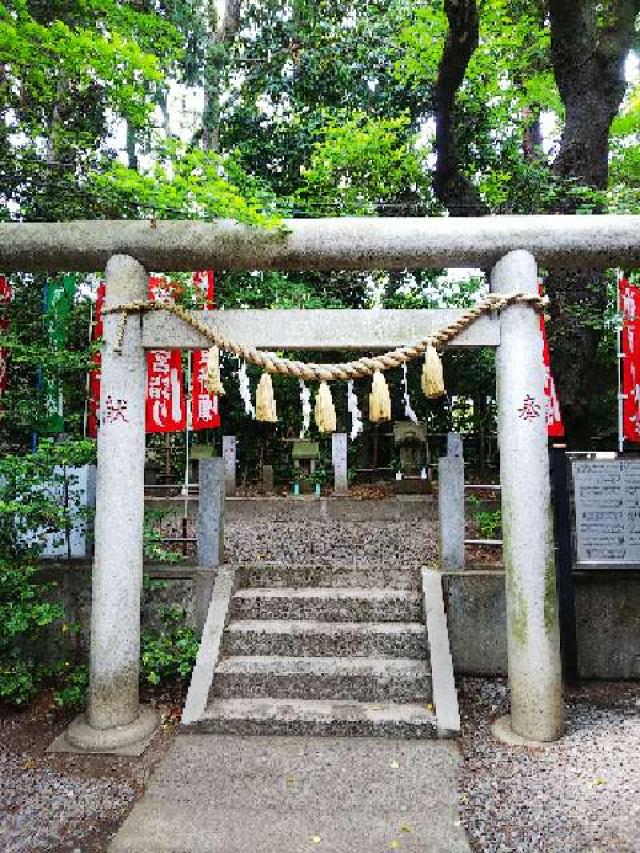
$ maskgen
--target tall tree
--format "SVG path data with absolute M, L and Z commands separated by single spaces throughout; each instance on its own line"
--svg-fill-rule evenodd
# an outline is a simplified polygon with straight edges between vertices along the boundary
M 610 0 L 602 4 L 594 0 L 549 0 L 551 32 L 551 56 L 555 77 L 564 107 L 564 124 L 558 153 L 553 164 L 553 171 L 564 183 L 564 191 L 558 195 L 555 210 L 573 214 L 586 199 L 580 188 L 604 192 L 608 187 L 610 131 L 626 92 L 625 63 L 637 33 L 635 20 L 640 12 L 640 0 Z M 570 274 L 557 269 L 549 271 L 548 286 L 552 299 L 553 332 L 552 339 L 553 363 L 570 438 L 574 442 L 586 446 L 596 427 L 589 416 L 590 401 L 602 386 L 602 378 L 595 366 L 606 304 L 606 289 L 600 274 L 592 269 Z M 604 209 L 601 202 L 595 209 Z
M 461 168 L 461 153 L 457 138 L 457 129 L 462 120 L 456 109 L 456 96 L 465 78 L 469 63 L 479 43 L 479 16 L 476 0 L 445 0 L 444 9 L 448 24 L 444 47 L 439 65 L 435 86 L 434 101 L 436 128 L 435 146 L 436 162 L 433 185 L 435 193 L 446 209 L 454 216 L 474 216 L 489 214 L 490 210 L 477 188 Z
M 220 118 L 223 81 L 223 71 L 229 47 L 238 29 L 241 16 L 241 0 L 224 0 L 222 10 L 217 6 L 215 0 L 205 0 L 203 14 L 207 45 L 207 53 L 204 72 L 204 105 L 202 125 L 202 144 L 204 149 L 210 151 L 220 151 Z

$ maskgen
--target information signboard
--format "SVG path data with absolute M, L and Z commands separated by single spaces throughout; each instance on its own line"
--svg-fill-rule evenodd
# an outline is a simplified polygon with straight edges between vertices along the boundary
M 578 565 L 593 564 L 640 566 L 640 459 L 582 459 L 573 461 L 576 533 L 576 555 Z

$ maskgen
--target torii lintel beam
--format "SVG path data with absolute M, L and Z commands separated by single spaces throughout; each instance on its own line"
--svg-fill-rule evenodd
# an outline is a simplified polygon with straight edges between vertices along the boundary
M 113 254 L 132 255 L 150 271 L 194 270 L 210 268 L 232 270 L 358 270 L 439 268 L 451 266 L 488 268 L 511 251 L 525 249 L 534 255 L 539 264 L 569 268 L 590 267 L 640 266 L 640 215 L 525 215 L 472 218 L 337 218 L 285 220 L 281 229 L 265 230 L 222 219 L 210 222 L 188 221 L 77 221 L 54 223 L 0 223 L 0 271 L 101 271 Z

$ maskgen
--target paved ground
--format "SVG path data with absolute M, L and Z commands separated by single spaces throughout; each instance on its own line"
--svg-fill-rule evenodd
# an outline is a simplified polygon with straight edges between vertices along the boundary
M 457 772 L 460 761 L 457 744 L 449 741 L 403 741 L 362 738 L 270 738 L 194 735 L 180 735 L 156 770 L 142 800 L 138 802 L 109 849 L 110 853 L 271 853 L 382 853 L 393 849 L 426 853 L 461 853 L 469 850 L 458 815 Z

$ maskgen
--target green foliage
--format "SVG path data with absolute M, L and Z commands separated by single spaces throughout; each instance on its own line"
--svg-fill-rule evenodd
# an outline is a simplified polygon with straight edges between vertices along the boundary
M 502 519 L 501 510 L 497 510 L 491 511 L 483 508 L 483 502 L 473 495 L 468 498 L 468 504 L 474 509 L 473 518 L 480 538 L 485 539 L 496 539 L 500 537 L 502 526 Z
M 613 121 L 611 133 L 610 187 L 608 197 L 608 206 L 611 213 L 640 213 L 640 83 L 629 94 L 621 112 Z
M 335 207 L 333 215 L 369 215 L 377 213 L 378 205 L 411 191 L 415 193 L 426 184 L 421 158 L 408 136 L 410 118 L 407 114 L 391 119 L 373 118 L 359 112 L 350 113 L 340 111 L 327 117 L 327 123 L 319 133 L 321 139 L 313 145 L 309 166 L 301 166 L 301 185 L 295 197 L 296 203 L 303 208 L 309 207 L 312 213 L 315 199 L 321 198 Z
M 186 616 L 183 608 L 174 606 L 161 609 L 160 615 L 163 628 L 158 631 L 143 631 L 141 638 L 141 678 L 153 685 L 169 686 L 186 680 L 190 675 L 195 663 L 198 647 L 198 639 L 193 629 L 183 624 Z
M 64 666 L 64 659 L 55 663 L 55 645 L 68 634 L 71 628 L 64 620 L 64 609 L 56 593 L 54 584 L 45 582 L 38 576 L 37 557 L 46 534 L 61 534 L 75 523 L 86 521 L 86 513 L 71 499 L 65 503 L 55 496 L 51 486 L 63 492 L 72 479 L 67 469 L 93 461 L 95 450 L 94 442 L 66 442 L 55 444 L 50 440 L 44 440 L 35 453 L 24 455 L 6 455 L 0 459 L 0 699 L 20 705 L 32 699 L 44 681 L 50 678 Z M 69 689 L 78 685 L 68 684 Z
M 493 511 L 478 511 L 474 517 L 481 538 L 488 539 L 494 539 L 499 536 L 501 529 L 502 522 L 500 509 Z
M 46 8 L 32 11 L 35 5 L 24 0 L 12 0 L 0 4 L 0 59 L 6 70 L 0 89 L 4 102 L 23 110 L 25 93 L 32 108 L 26 115 L 34 128 L 44 132 L 51 130 L 45 106 L 59 102 L 61 96 L 68 101 L 99 97 L 104 107 L 126 117 L 135 124 L 141 124 L 147 119 L 153 104 L 151 97 L 152 87 L 162 81 L 164 72 L 179 56 L 178 33 L 172 25 L 156 13 L 145 13 L 135 10 L 131 5 L 108 0 L 86 0 L 75 4 L 51 3 Z M 16 94 L 16 84 L 20 85 L 21 95 Z M 65 133 L 61 124 L 55 132 Z
M 168 511 L 146 509 L 144 514 L 143 537 L 143 551 L 145 559 L 168 564 L 175 564 L 182 561 L 182 556 L 169 548 L 167 548 L 163 542 L 162 532 L 160 528 L 160 523 L 167 516 Z
M 69 661 L 65 661 L 58 667 L 59 673 L 59 685 L 54 692 L 54 700 L 57 706 L 62 707 L 78 707 L 85 705 L 89 682 L 89 676 L 88 667 L 81 665 L 72 666 Z
M 95 441 L 69 441 L 56 444 L 51 440 L 43 440 L 35 453 L 23 455 L 6 455 L 0 458 L 0 559 L 10 559 L 27 552 L 36 553 L 46 533 L 58 533 L 67 529 L 75 522 L 86 520 L 86 515 L 73 498 L 66 503 L 59 500 L 59 493 L 65 491 L 73 476 L 66 469 L 93 462 L 95 458 Z M 52 487 L 45 490 L 45 483 Z
M 447 18 L 444 9 L 442 0 L 440 2 L 414 3 L 410 20 L 403 22 L 398 31 L 397 40 L 402 49 L 400 57 L 395 64 L 395 71 L 399 79 L 405 84 L 422 88 L 431 84 L 435 81 L 442 56 L 448 28 Z
M 232 155 L 220 155 L 213 152 L 187 147 L 173 139 L 157 146 L 155 161 L 146 169 L 133 169 L 114 161 L 108 170 L 96 171 L 89 179 L 98 196 L 106 197 L 117 207 L 133 205 L 141 210 L 147 210 L 161 218 L 229 218 L 252 225 L 269 228 L 278 227 L 279 219 L 268 211 L 275 206 L 273 197 L 262 183 L 244 172 Z
M 30 561 L 11 561 L 1 558 L 0 563 L 0 700 L 18 705 L 26 703 L 35 696 L 44 678 L 51 673 L 50 667 L 43 662 L 42 647 L 50 639 L 50 629 L 64 618 L 64 612 L 60 603 L 50 601 L 47 597 L 53 585 L 42 583 L 37 577 L 37 567 Z
M 557 208 L 578 193 L 578 212 L 601 211 L 603 199 L 581 201 L 585 190 L 559 178 L 550 167 L 550 159 L 541 145 L 540 122 L 543 117 L 545 130 L 555 121 L 554 142 L 558 140 L 564 116 L 564 108 L 553 74 L 550 51 L 550 23 L 539 0 L 494 0 L 490 3 L 479 3 L 479 43 L 469 62 L 464 79 L 456 93 L 454 127 L 457 149 L 463 172 L 477 188 L 491 211 L 498 213 L 536 213 Z M 396 37 L 402 49 L 394 67 L 397 79 L 428 98 L 433 96 L 447 30 L 443 0 L 428 1 L 405 9 L 405 20 Z

